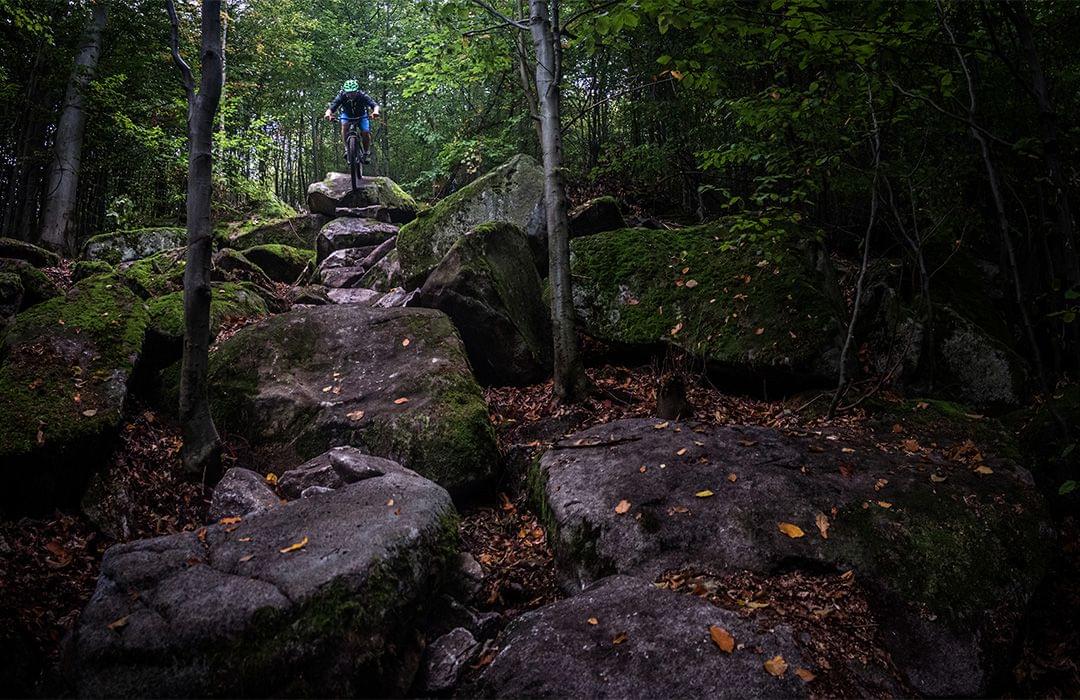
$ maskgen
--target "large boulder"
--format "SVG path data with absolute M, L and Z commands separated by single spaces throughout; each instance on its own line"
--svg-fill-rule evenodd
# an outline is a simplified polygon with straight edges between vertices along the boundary
M 416 217 L 419 207 L 414 198 L 390 179 L 385 177 L 365 177 L 360 187 L 353 191 L 350 174 L 330 172 L 323 181 L 313 183 L 308 187 L 307 198 L 308 207 L 311 211 L 330 217 L 336 217 L 338 208 L 360 208 L 372 206 L 383 206 L 392 223 L 406 223 Z
M 129 380 L 142 346 L 148 316 L 143 304 L 115 276 L 103 275 L 81 281 L 66 294 L 30 308 L 17 317 L 0 345 L 0 426 L 0 457 L 5 485 L 0 494 L 3 503 L 19 510 L 36 510 L 57 504 L 74 502 L 93 471 L 105 462 L 120 423 Z
M 403 287 L 405 282 L 398 253 L 396 249 L 389 252 L 370 266 L 358 283 L 359 286 L 384 292 L 388 292 L 396 288 Z
M 120 275 L 131 289 L 141 297 L 148 298 L 168 294 L 182 289 L 186 263 L 185 256 L 186 248 L 175 248 L 121 266 Z
M 350 304 L 306 308 L 279 315 L 242 329 L 211 354 L 209 380 L 217 426 L 242 435 L 262 451 L 266 466 L 278 473 L 335 446 L 352 445 L 368 453 L 393 459 L 455 491 L 492 476 L 499 456 L 480 389 L 473 378 L 460 341 L 449 319 L 440 312 L 422 309 L 377 310 Z
M 457 518 L 446 490 L 396 464 L 380 476 L 201 530 L 114 546 L 106 551 L 95 593 L 80 618 L 72 646 L 72 665 L 79 696 L 395 696 L 406 692 L 418 666 L 417 623 L 456 555 Z
M 528 242 L 523 232 L 513 224 L 489 223 L 481 225 L 457 240 L 435 270 L 429 276 L 414 302 L 418 306 L 440 309 L 449 315 L 458 329 L 476 376 L 481 383 L 498 385 L 534 383 L 549 374 L 552 358 L 550 318 L 543 301 L 541 280 L 534 265 Z
M 32 244 L 12 238 L 0 237 L 0 258 L 16 259 L 25 261 L 36 267 L 47 267 L 57 265 L 60 260 L 60 256 L 53 252 Z
M 314 249 L 316 236 L 321 227 L 326 221 L 326 217 L 320 214 L 312 213 L 268 220 L 258 219 L 233 225 L 228 224 L 224 225 L 220 238 L 223 245 L 238 249 L 248 248 L 259 245 L 275 244 L 310 250 Z
M 571 242 L 571 264 L 574 281 L 574 304 L 583 331 L 601 340 L 627 346 L 646 346 L 668 342 L 684 349 L 729 372 L 822 382 L 834 375 L 839 353 L 839 329 L 832 300 L 836 295 L 825 276 L 817 274 L 806 255 L 780 240 L 760 244 L 737 239 L 721 224 L 674 230 L 625 229 L 578 238 Z
M 218 282 L 235 281 L 249 282 L 265 289 L 273 288 L 273 282 L 263 269 L 240 252 L 233 249 L 225 248 L 213 254 L 212 263 L 211 279 Z
M 938 379 L 936 390 L 943 395 L 981 407 L 1016 407 L 1027 397 L 1031 373 L 1027 363 L 1010 344 L 996 338 L 974 322 L 947 306 L 941 305 L 935 309 L 935 339 L 937 360 L 935 369 Z
M 664 572 L 685 567 L 722 573 L 746 570 L 770 575 L 800 565 L 814 571 L 851 569 L 871 594 L 879 619 L 890 619 L 883 642 L 911 685 L 922 693 L 937 695 L 983 694 L 1002 666 L 1021 626 L 1022 614 L 1047 568 L 1053 536 L 1044 504 L 1027 471 L 1008 460 L 982 454 L 970 443 L 954 449 L 923 449 L 911 438 L 884 446 L 868 440 L 843 451 L 834 443 L 787 436 L 770 428 L 693 426 L 631 418 L 602 425 L 566 438 L 541 458 L 531 480 L 554 527 L 556 556 L 563 584 L 572 590 L 614 572 L 653 579 Z
M 313 271 L 315 266 L 315 255 L 312 251 L 279 244 L 266 244 L 246 249 L 241 252 L 243 256 L 263 270 L 272 281 L 288 284 L 293 284 L 307 271 Z
M 146 258 L 161 252 L 186 245 L 187 233 L 185 229 L 174 227 L 156 227 L 121 231 L 93 236 L 84 244 L 83 257 L 89 260 L 101 260 L 114 265 Z
M 409 289 L 419 287 L 457 240 L 470 230 L 485 222 L 500 221 L 518 225 L 540 249 L 546 229 L 543 204 L 544 190 L 543 171 L 531 157 L 519 154 L 505 164 L 488 173 L 444 199 L 420 217 L 402 228 L 396 245 Z
M 317 244 L 318 261 L 320 262 L 332 253 L 344 249 L 365 246 L 376 246 L 397 235 L 399 229 L 396 225 L 371 219 L 342 217 L 333 220 L 323 226 L 318 235 Z
M 0 258 L 0 330 L 6 321 L 22 310 L 59 295 L 60 291 L 52 281 L 37 268 L 24 260 L 16 259 Z
M 211 521 L 218 521 L 224 518 L 242 517 L 281 506 L 281 501 L 268 485 L 264 477 L 257 473 L 241 467 L 233 467 L 226 472 L 214 489 L 208 514 Z
M 812 671 L 790 627 L 781 625 L 762 630 L 755 622 L 690 595 L 656 588 L 649 582 L 625 576 L 608 577 L 573 597 L 526 613 L 514 621 L 499 640 L 501 649 L 465 695 L 479 697 L 532 698 L 536 697 L 589 698 L 673 697 L 678 698 L 745 698 L 808 697 L 810 693 L 796 670 Z M 710 637 L 710 627 L 724 629 L 739 646 L 725 654 Z M 787 667 L 779 677 L 765 670 L 765 662 L 780 655 Z
M 610 196 L 602 196 L 590 200 L 569 211 L 569 232 L 571 237 L 579 237 L 607 231 L 625 229 L 628 225 L 623 217 L 617 200 Z

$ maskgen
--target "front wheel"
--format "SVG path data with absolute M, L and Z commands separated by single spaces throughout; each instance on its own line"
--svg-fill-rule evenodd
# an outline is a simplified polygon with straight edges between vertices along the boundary
M 362 182 L 363 174 L 362 152 L 358 138 L 354 137 L 349 140 L 349 161 L 350 165 L 352 190 L 357 190 Z

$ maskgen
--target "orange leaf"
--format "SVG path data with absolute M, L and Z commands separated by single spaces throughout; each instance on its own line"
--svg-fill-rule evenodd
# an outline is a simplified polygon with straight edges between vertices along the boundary
M 614 637 L 612 641 L 614 645 L 618 645 L 628 640 L 628 634 L 625 632 L 620 632 Z
M 816 513 L 815 522 L 823 539 L 828 539 L 828 532 L 830 525 L 828 517 L 823 513 Z
M 736 482 L 739 476 L 735 473 L 729 473 L 727 477 L 727 480 L 732 483 Z
M 800 538 L 805 535 L 804 531 L 796 525 L 785 522 L 778 523 L 778 530 L 784 534 L 791 538 Z
M 409 399 L 405 397 L 401 397 L 399 398 L 394 400 L 394 404 L 399 405 L 405 404 L 405 403 L 409 402 Z
M 632 504 L 627 500 L 623 499 L 618 502 L 614 509 L 616 514 L 624 514 L 628 512 Z
M 279 550 L 281 554 L 288 553 L 299 550 L 305 547 L 309 543 L 309 538 L 306 536 L 299 541 L 290 545 Z
M 780 677 L 784 675 L 788 667 L 786 662 L 781 655 L 776 655 L 776 656 L 764 662 L 764 669 L 773 676 Z
M 219 520 L 219 524 L 225 525 L 229 525 L 234 524 L 241 522 L 241 517 L 235 516 L 229 517 L 224 517 Z
M 266 483 L 272 486 L 276 485 L 278 481 L 278 477 L 273 473 L 268 473 L 265 477 Z
M 727 630 L 714 625 L 709 627 L 710 636 L 713 642 L 724 652 L 730 654 L 733 652 L 735 644 L 734 638 Z
M 113 631 L 117 631 L 123 628 L 127 625 L 130 617 L 126 615 L 122 617 L 115 620 L 107 625 L 107 628 Z
M 366 412 L 362 410 L 356 410 L 346 414 L 346 417 L 354 421 L 358 421 L 362 420 Z
M 586 621 L 591 625 L 598 625 L 599 620 L 595 617 L 591 617 Z
M 808 683 L 816 679 L 816 674 L 805 668 L 799 667 L 793 672 L 802 680 Z
M 903 448 L 908 452 L 919 452 L 920 446 L 917 440 L 909 438 L 903 441 Z

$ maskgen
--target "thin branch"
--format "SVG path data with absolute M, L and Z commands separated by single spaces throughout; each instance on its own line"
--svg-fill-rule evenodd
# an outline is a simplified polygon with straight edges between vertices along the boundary
M 471 0 L 472 4 L 476 5 L 498 19 L 504 24 L 523 30 L 529 29 L 529 24 L 521 20 L 516 20 L 511 18 L 500 12 L 491 5 L 483 0 Z
M 564 32 L 573 24 L 577 21 L 593 13 L 599 12 L 615 5 L 625 2 L 625 0 L 608 0 L 598 5 L 580 11 L 571 16 L 561 27 L 561 31 Z
M 170 44 L 172 57 L 181 74 L 181 80 L 186 92 L 189 105 L 194 104 L 194 81 L 192 72 L 190 67 L 180 54 L 179 45 L 179 22 L 175 6 L 174 0 L 166 0 L 166 5 L 170 20 L 171 28 Z
M 977 130 L 990 140 L 1001 145 L 1011 148 L 1013 145 L 990 132 L 980 125 L 969 118 L 951 112 L 942 107 L 927 96 L 909 92 L 899 85 L 892 77 L 887 75 L 887 77 L 894 88 L 904 96 L 922 101 L 943 115 L 960 122 L 973 129 Z

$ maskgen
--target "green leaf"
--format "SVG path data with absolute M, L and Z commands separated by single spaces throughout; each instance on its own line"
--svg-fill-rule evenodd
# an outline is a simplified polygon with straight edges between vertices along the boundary
M 1058 491 L 1058 495 L 1064 496 L 1078 489 L 1078 482 L 1074 480 L 1065 481 L 1059 488 Z

